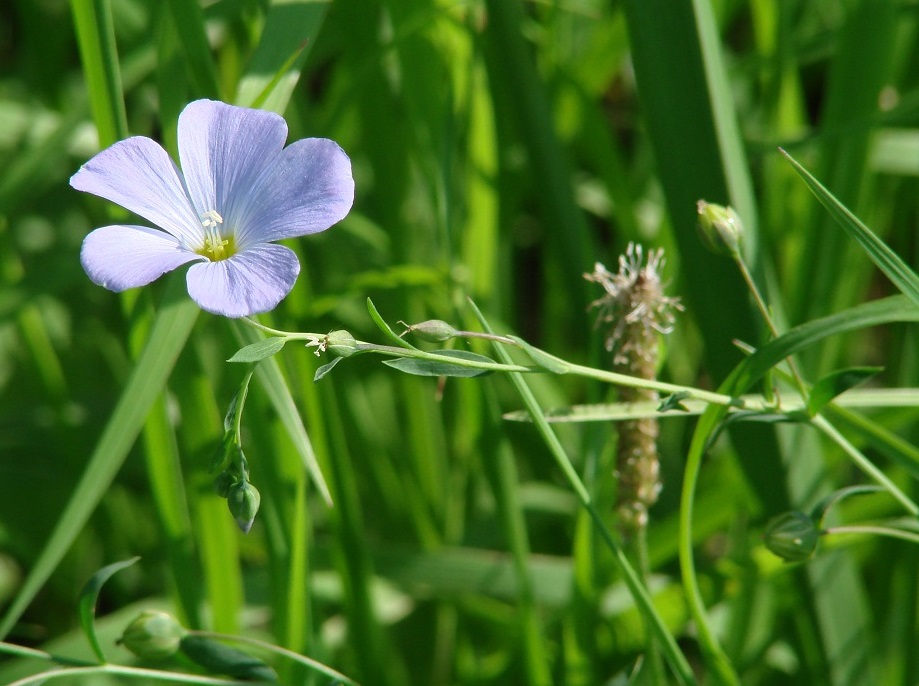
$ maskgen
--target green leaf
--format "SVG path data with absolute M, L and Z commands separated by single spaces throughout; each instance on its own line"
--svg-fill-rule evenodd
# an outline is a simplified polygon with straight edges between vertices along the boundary
M 246 74 L 240 81 L 236 101 L 240 105 L 269 110 L 282 114 L 286 109 L 301 74 L 302 67 L 308 55 L 325 17 L 329 3 L 312 0 L 276 0 L 270 4 L 258 45 L 249 62 Z
M 381 316 L 369 296 L 367 302 L 368 311 L 373 321 L 378 327 L 392 342 L 401 347 L 416 350 L 417 349 L 395 333 L 389 326 Z
M 277 682 L 277 673 L 263 661 L 237 649 L 225 645 L 208 637 L 194 634 L 189 634 L 180 641 L 180 649 L 188 658 L 211 672 L 241 679 L 273 682 Z
M 130 559 L 110 564 L 98 570 L 85 584 L 80 594 L 78 606 L 80 619 L 83 630 L 95 654 L 101 663 L 105 664 L 107 660 L 102 649 L 95 630 L 95 609 L 99 593 L 102 587 L 109 578 L 119 571 L 136 563 L 141 558 L 135 557 Z
M 847 369 L 838 370 L 822 378 L 815 383 L 809 395 L 807 402 L 807 414 L 812 417 L 819 413 L 825 406 L 840 394 L 856 386 L 881 371 L 883 367 L 855 367 Z
M 875 234 L 841 203 L 814 177 L 786 152 L 782 150 L 782 154 L 786 157 L 811 190 L 841 227 L 860 244 L 874 263 L 886 274 L 902 293 L 908 297 L 913 303 L 919 306 L 919 278 L 913 270 Z
M 445 376 L 470 378 L 483 376 L 492 373 L 492 371 L 457 365 L 446 362 L 408 358 L 402 358 L 393 360 L 385 360 L 384 364 L 403 372 L 413 375 L 435 377 Z M 458 350 L 443 350 L 431 352 L 432 354 L 483 363 L 494 364 L 494 361 L 487 357 L 466 351 Z
M 330 373 L 335 366 L 345 358 L 340 357 L 336 357 L 326 364 L 319 367 L 316 371 L 314 375 L 314 382 L 317 382 L 329 373 Z
M 228 361 L 235 363 L 252 363 L 260 361 L 276 354 L 283 348 L 288 339 L 281 337 L 271 337 L 245 346 L 237 351 Z
M 683 401 L 688 399 L 691 395 L 691 393 L 687 391 L 682 391 L 670 395 L 663 399 L 657 408 L 658 412 L 679 411 L 685 413 L 689 412 L 689 408 L 685 405 Z

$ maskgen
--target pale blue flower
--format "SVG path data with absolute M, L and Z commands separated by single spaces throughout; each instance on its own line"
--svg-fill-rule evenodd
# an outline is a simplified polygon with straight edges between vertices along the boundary
M 349 158 L 333 140 L 315 138 L 299 140 L 284 148 L 288 131 L 284 118 L 269 112 L 232 106 L 220 102 L 201 100 L 190 103 L 178 118 L 178 141 L 181 170 L 158 143 L 146 137 L 134 137 L 118 142 L 90 159 L 70 180 L 72 187 L 111 200 L 151 222 L 157 229 L 133 225 L 106 226 L 92 231 L 83 242 L 80 261 L 92 281 L 116 292 L 148 284 L 165 273 L 192 261 L 186 281 L 190 297 L 204 310 L 232 318 L 272 310 L 291 290 L 301 268 L 294 252 L 272 242 L 322 231 L 344 218 L 353 204 L 354 186 Z

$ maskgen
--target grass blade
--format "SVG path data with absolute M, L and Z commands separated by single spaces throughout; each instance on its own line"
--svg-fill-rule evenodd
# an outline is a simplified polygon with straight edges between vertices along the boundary
M 919 307 L 919 276 L 888 246 L 841 203 L 815 178 L 788 153 L 783 150 L 782 152 L 818 199 L 842 228 L 861 245 L 870 258 L 904 295 Z
M 7 634 L 54 570 L 86 523 L 96 506 L 105 494 L 142 428 L 149 409 L 163 388 L 198 316 L 199 308 L 186 297 L 184 275 L 178 274 L 169 279 L 162 306 L 153 325 L 149 339 L 137 363 L 69 501 L 59 517 L 58 522 L 18 594 L 0 623 L 0 637 Z
M 91 107 L 98 131 L 101 146 L 105 146 L 127 137 L 128 131 L 119 65 L 112 22 L 111 6 L 108 0 L 72 0 L 71 5 Z

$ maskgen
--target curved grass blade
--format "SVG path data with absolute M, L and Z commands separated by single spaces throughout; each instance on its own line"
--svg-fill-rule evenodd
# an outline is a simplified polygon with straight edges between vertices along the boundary
M 59 517 L 56 525 L 18 594 L 0 623 L 0 638 L 8 633 L 63 557 L 108 489 L 142 428 L 149 409 L 163 388 L 199 314 L 199 308 L 187 298 L 184 275 L 178 274 L 169 278 L 161 307 L 152 326 L 150 336 L 70 499 Z
M 136 563 L 140 558 L 134 557 L 130 559 L 110 564 L 98 570 L 87 582 L 80 593 L 79 606 L 79 614 L 82 627 L 95 654 L 101 663 L 106 663 L 107 661 L 95 630 L 95 609 L 99 593 L 102 587 L 109 578 L 119 571 Z

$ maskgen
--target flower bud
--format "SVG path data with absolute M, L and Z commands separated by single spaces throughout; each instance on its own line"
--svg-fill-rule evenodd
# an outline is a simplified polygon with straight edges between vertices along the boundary
M 253 523 L 260 504 L 260 495 L 257 489 L 246 481 L 240 481 L 230 487 L 227 498 L 229 509 L 243 533 L 248 533 Z
M 766 547 L 776 555 L 789 562 L 796 562 L 806 560 L 813 555 L 819 538 L 820 532 L 811 518 L 801 511 L 789 511 L 774 517 L 767 523 L 764 533 L 764 542 Z
M 171 615 L 158 611 L 148 610 L 143 612 L 127 626 L 119 642 L 141 659 L 158 660 L 169 658 L 178 651 L 181 640 L 187 632 Z
M 331 332 L 326 336 L 325 341 L 326 350 L 340 357 L 349 357 L 357 351 L 357 345 L 355 340 L 347 330 L 336 330 Z
M 702 237 L 707 246 L 716 252 L 733 256 L 738 254 L 743 232 L 743 225 L 741 219 L 732 208 L 710 203 L 700 199 L 697 203 L 697 209 L 699 216 L 698 226 Z
M 459 332 L 453 326 L 442 320 L 428 320 L 420 323 L 407 326 L 407 332 L 410 332 L 423 340 L 431 342 L 441 342 L 449 340 L 459 335 Z

